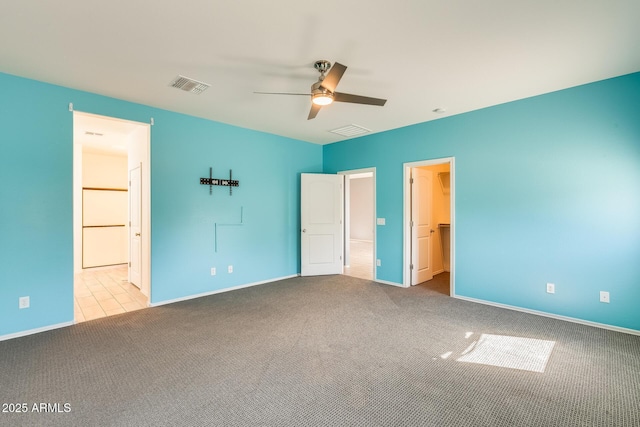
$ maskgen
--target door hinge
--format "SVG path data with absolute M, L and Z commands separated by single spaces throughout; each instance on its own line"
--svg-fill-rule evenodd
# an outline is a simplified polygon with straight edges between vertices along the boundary
M 410 184 L 413 184 L 414 183 L 414 179 L 412 178 L 410 178 Z
M 410 266 L 411 271 L 412 270 L 413 270 L 414 267 L 412 263 Z
M 131 267 L 131 262 L 130 263 L 129 261 L 128 266 Z
M 412 220 L 410 223 L 410 227 L 414 227 L 414 223 Z

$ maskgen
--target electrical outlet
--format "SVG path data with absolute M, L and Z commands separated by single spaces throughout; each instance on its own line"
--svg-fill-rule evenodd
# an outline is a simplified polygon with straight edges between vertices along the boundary
M 379 266 L 381 266 L 381 260 L 379 259 L 376 260 L 376 265 Z
M 30 298 L 29 296 L 25 296 L 23 297 L 19 297 L 19 309 L 29 308 L 30 306 Z
M 376 222 L 378 226 L 379 225 L 385 225 L 386 223 L 386 219 L 384 218 L 377 218 Z
M 228 273 L 233 273 L 233 265 L 229 265 L 228 268 Z
M 215 276 L 216 274 L 216 268 L 214 267 L 212 268 L 211 269 L 211 273 L 210 271 L 211 276 Z
M 600 291 L 600 302 L 606 303 L 610 303 L 610 296 L 608 291 Z
M 555 284 L 551 283 L 547 283 L 546 286 L 546 292 L 552 294 L 556 293 L 555 292 Z

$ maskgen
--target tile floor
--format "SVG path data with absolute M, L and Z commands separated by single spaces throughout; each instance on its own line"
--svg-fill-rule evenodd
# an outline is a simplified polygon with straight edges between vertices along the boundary
M 127 264 L 115 266 L 86 269 L 74 277 L 74 293 L 75 298 L 74 309 L 76 323 L 141 309 L 148 306 L 148 300 L 137 287 L 128 282 Z
M 369 280 L 373 280 L 373 242 L 369 241 L 355 240 L 350 240 L 350 263 L 349 267 L 345 267 L 344 272 L 345 275 L 356 277 Z

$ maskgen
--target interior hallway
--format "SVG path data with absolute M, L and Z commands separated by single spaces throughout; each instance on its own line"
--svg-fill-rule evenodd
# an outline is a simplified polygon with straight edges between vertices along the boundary
M 148 299 L 137 287 L 128 282 L 128 270 L 126 264 L 115 266 L 86 269 L 74 276 L 74 307 L 75 319 L 77 323 L 122 313 L 138 310 L 148 306 Z
M 344 267 L 344 274 L 349 276 L 356 277 L 368 280 L 373 280 L 373 242 L 371 241 L 356 240 L 352 239 L 350 242 L 350 260 L 349 258 L 350 265 Z

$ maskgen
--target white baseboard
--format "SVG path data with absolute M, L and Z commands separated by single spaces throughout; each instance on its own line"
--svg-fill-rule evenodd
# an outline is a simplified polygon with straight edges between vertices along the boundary
M 403 284 L 394 282 L 377 279 L 374 279 L 375 282 L 388 285 L 405 288 L 405 287 Z
M 212 295 L 250 287 L 264 284 L 297 277 L 300 275 L 298 273 L 293 275 L 285 276 L 252 283 L 236 286 L 193 295 L 178 298 L 154 303 L 149 303 L 149 307 L 155 307 L 178 302 Z
M 536 310 L 503 304 L 479 299 L 456 295 L 451 295 L 454 298 L 497 307 L 541 316 L 585 325 L 634 335 L 640 335 L 640 330 L 637 330 L 610 325 L 571 317 L 554 314 Z
M 299 274 L 296 274 L 247 284 L 208 292 L 160 302 L 158 303 L 149 303 L 148 306 L 153 307 L 201 297 L 244 288 L 273 282 L 300 276 Z M 34 329 L 4 335 L 0 336 L 0 341 L 12 339 L 47 331 L 69 326 L 76 324 L 78 322 L 71 321 Z
M 70 322 L 65 322 L 53 325 L 28 330 L 0 336 L 0 341 L 2 341 L 21 337 L 38 333 L 56 329 L 70 326 L 76 323 L 72 321 Z

